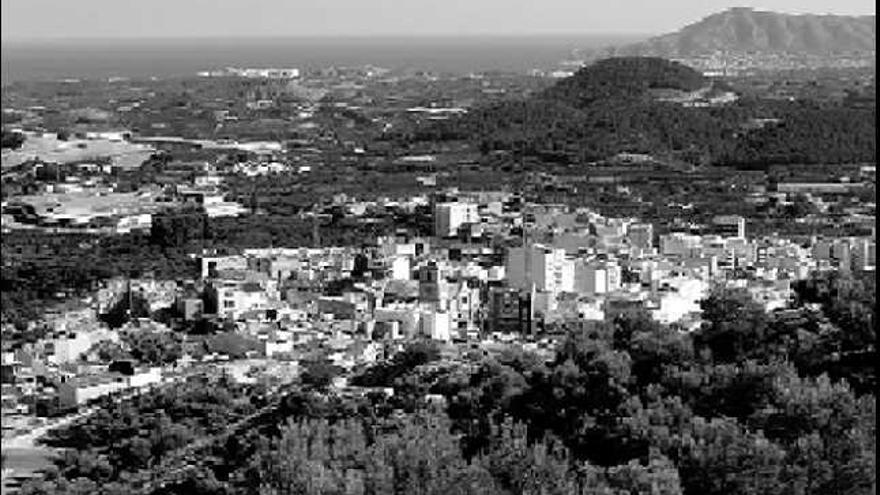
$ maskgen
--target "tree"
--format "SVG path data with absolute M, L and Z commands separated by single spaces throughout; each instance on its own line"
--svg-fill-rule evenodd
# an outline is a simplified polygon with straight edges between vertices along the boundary
M 813 273 L 810 278 L 793 284 L 797 305 L 818 304 L 822 310 L 818 317 L 825 316 L 831 325 L 825 325 L 822 332 L 816 335 L 816 352 L 811 355 L 798 356 L 800 360 L 812 365 L 810 372 L 815 375 L 825 372 L 836 378 L 845 378 L 860 393 L 869 393 L 875 391 L 876 379 L 876 370 L 873 358 L 876 348 L 876 279 L 872 276 L 860 278 L 835 272 Z
M 25 136 L 19 132 L 11 132 L 3 129 L 2 134 L 2 140 L 0 140 L 0 146 L 3 149 L 17 149 L 21 147 L 25 140 Z
M 756 411 L 765 408 L 771 403 L 774 392 L 775 382 L 797 376 L 796 370 L 788 363 L 761 364 L 755 361 L 747 361 L 741 364 L 698 364 L 682 369 L 671 369 L 662 382 L 665 389 L 681 398 L 696 414 L 706 418 L 729 417 L 744 420 Z
M 397 420 L 388 420 L 370 433 L 359 420 L 348 420 L 331 425 L 325 421 L 305 420 L 288 423 L 277 440 L 262 447 L 258 453 L 262 493 L 349 493 L 359 486 L 358 492 L 373 494 L 437 494 L 453 493 L 468 494 L 497 493 L 491 475 L 479 465 L 466 462 L 462 457 L 455 438 L 449 432 L 449 424 L 441 415 L 422 413 Z
M 606 476 L 610 487 L 620 490 L 624 493 L 651 493 L 659 495 L 683 495 L 679 473 L 675 465 L 667 457 L 653 451 L 650 461 L 646 465 L 633 460 L 627 464 L 608 468 Z
M 689 335 L 675 328 L 660 324 L 647 315 L 640 315 L 633 317 L 619 317 L 614 322 L 614 348 L 620 350 L 626 350 L 632 360 L 632 374 L 637 387 L 642 390 L 649 386 L 660 382 L 665 368 L 677 366 L 685 367 L 691 364 L 695 358 L 692 339 Z
M 453 421 L 454 429 L 466 435 L 463 439 L 463 448 L 466 456 L 471 457 L 488 445 L 494 434 L 492 430 L 494 425 L 510 413 L 512 402 L 525 392 L 528 385 L 525 377 L 512 367 L 493 360 L 487 360 L 481 364 L 474 373 L 454 373 L 443 376 L 433 388 L 435 392 L 441 393 L 448 398 L 447 413 Z
M 702 418 L 696 417 L 680 438 L 679 448 L 684 456 L 679 463 L 679 471 L 685 493 L 715 494 L 722 495 L 740 494 L 744 495 L 780 493 L 784 487 L 783 476 L 785 457 L 784 451 L 761 435 L 747 432 L 733 419 L 714 419 L 707 422 Z
M 715 289 L 705 300 L 701 301 L 702 316 L 706 322 L 694 337 L 695 345 L 698 349 L 708 349 L 715 362 L 724 363 L 739 362 L 750 357 L 763 357 L 763 345 L 767 331 L 768 321 L 764 310 L 744 289 Z
M 803 194 L 796 194 L 791 203 L 785 206 L 784 215 L 788 218 L 792 219 L 805 217 L 810 214 L 818 211 L 817 207 Z
M 581 332 L 568 337 L 557 350 L 556 359 L 548 368 L 535 370 L 528 378 L 529 388 L 511 401 L 511 411 L 514 416 L 527 422 L 538 438 L 546 432 L 552 432 L 564 439 L 576 458 L 588 460 L 602 466 L 614 465 L 627 462 L 634 457 L 645 454 L 639 445 L 636 451 L 617 441 L 619 408 L 624 405 L 629 395 L 628 386 L 631 379 L 631 359 L 627 353 L 612 349 L 607 341 L 593 339 Z
M 336 366 L 325 360 L 317 360 L 313 361 L 308 361 L 304 363 L 304 368 L 301 374 L 301 379 L 303 384 L 321 390 L 328 388 L 336 377 L 340 374 L 341 370 Z
M 771 400 L 769 406 L 758 410 L 747 419 L 752 430 L 762 431 L 772 440 L 786 449 L 787 484 L 801 486 L 806 493 L 856 493 L 869 491 L 875 481 L 876 440 L 874 434 L 876 427 L 876 403 L 873 397 L 857 397 L 846 382 L 833 382 L 825 375 L 815 378 L 800 378 L 793 374 L 774 380 Z
M 129 290 L 127 293 L 120 296 L 117 301 L 107 312 L 99 316 L 101 320 L 113 329 L 119 328 L 134 318 L 142 318 L 150 316 L 150 310 L 149 305 L 142 293 Z
M 353 385 L 373 387 L 392 387 L 396 381 L 410 373 L 417 367 L 439 359 L 440 355 L 439 349 L 436 343 L 431 341 L 417 341 L 409 344 L 400 352 L 395 355 L 390 362 L 380 363 L 369 368 L 363 373 L 355 377 L 352 381 Z
M 260 343 L 256 339 L 237 333 L 233 331 L 224 331 L 208 337 L 205 342 L 208 352 L 213 352 L 227 355 L 233 359 L 240 359 L 245 357 L 249 351 L 258 351 L 260 348 Z
M 576 476 L 573 470 L 569 453 L 560 441 L 550 435 L 534 443 L 530 443 L 526 425 L 514 421 L 508 417 L 499 422 L 493 422 L 490 440 L 477 459 L 478 463 L 490 472 L 500 488 L 510 493 L 551 493 L 565 494 L 574 492 L 577 484 Z
M 124 350 L 122 346 L 118 343 L 110 341 L 102 341 L 93 345 L 91 349 L 83 355 L 90 355 L 95 354 L 98 360 L 103 363 L 108 363 L 119 360 L 123 360 L 131 356 L 130 354 Z
M 159 366 L 176 362 L 182 355 L 182 348 L 177 335 L 170 332 L 151 332 L 147 331 L 139 332 L 135 331 L 126 333 L 123 338 L 129 347 L 131 356 L 138 361 L 144 363 L 155 366 Z
M 209 219 L 203 208 L 195 206 L 178 209 L 169 209 L 154 215 L 151 226 L 150 239 L 152 243 L 167 248 L 178 248 L 186 246 L 190 241 L 201 240 L 209 238 L 211 229 Z

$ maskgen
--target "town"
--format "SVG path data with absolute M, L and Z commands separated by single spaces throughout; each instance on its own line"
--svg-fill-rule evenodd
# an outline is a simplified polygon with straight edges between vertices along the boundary
M 2 173 L 2 389 L 3 493 L 669 493 L 821 493 L 858 493 L 874 484 L 874 324 L 876 253 L 875 70 L 860 54 L 815 71 L 815 58 L 717 54 L 698 57 L 623 57 L 516 72 L 449 73 L 373 66 L 204 68 L 176 77 L 80 79 L 4 83 Z
M 849 216 L 863 214 L 862 235 L 823 236 L 749 232 L 750 219 L 737 215 L 715 215 L 703 223 L 657 224 L 638 218 L 605 216 L 589 208 L 530 201 L 521 193 L 499 190 L 463 190 L 437 187 L 437 173 L 428 173 L 419 184 L 425 193 L 363 200 L 340 192 L 318 209 L 304 212 L 309 247 L 292 245 L 242 249 L 232 254 L 214 248 L 188 253 L 198 270 L 194 277 L 169 279 L 148 274 L 108 279 L 73 308 L 53 311 L 23 328 L 4 327 L 3 370 L 3 443 L 32 446 L 36 433 L 64 424 L 88 412 L 104 396 L 120 402 L 138 393 L 201 376 L 229 376 L 238 383 L 278 386 L 319 378 L 341 395 L 364 388 L 350 383 L 373 364 L 390 361 L 412 341 L 427 340 L 439 343 L 445 366 L 461 366 L 514 347 L 537 354 L 550 363 L 571 322 L 610 321 L 622 315 L 646 312 L 657 322 L 691 332 L 702 325 L 701 302 L 719 288 L 742 289 L 766 311 L 789 319 L 811 309 L 794 307 L 794 286 L 820 271 L 874 275 L 876 243 L 872 204 L 846 205 Z M 95 167 L 68 167 L 60 183 L 49 174 L 38 192 L 4 201 L 4 232 L 87 232 L 113 236 L 162 231 L 181 212 L 196 205 L 207 220 L 247 214 L 245 206 L 224 199 L 224 182 L 235 176 L 291 174 L 290 167 L 267 159 L 225 166 L 184 164 L 192 178 L 173 187 L 140 188 L 137 193 L 121 193 L 104 184 L 112 178 Z M 852 177 L 832 182 L 779 182 L 773 190 L 754 186 L 745 194 L 751 203 L 804 208 L 797 222 L 817 223 L 858 190 L 874 188 L 874 166 L 861 166 Z M 391 212 L 398 217 L 426 212 L 431 221 L 417 229 L 398 228 L 386 235 L 345 245 L 323 245 L 320 223 L 331 217 L 361 225 L 380 223 Z M 61 164 L 41 162 L 32 170 L 41 178 L 45 167 L 63 168 Z M 92 198 L 87 207 L 76 208 L 78 197 Z M 39 335 L 32 341 L 13 337 L 26 334 Z

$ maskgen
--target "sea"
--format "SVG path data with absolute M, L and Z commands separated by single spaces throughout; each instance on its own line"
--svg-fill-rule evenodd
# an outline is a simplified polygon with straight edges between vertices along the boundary
M 558 68 L 563 61 L 571 60 L 575 52 L 631 43 L 648 37 L 633 35 L 560 35 L 552 36 L 376 37 L 308 37 L 229 39 L 74 40 L 28 41 L 2 41 L 2 82 L 60 80 L 64 79 L 159 78 L 194 75 L 198 72 L 234 67 L 294 67 L 304 70 L 334 66 L 347 67 L 370 65 L 393 70 L 419 70 L 428 72 L 453 74 L 496 71 L 523 72 Z

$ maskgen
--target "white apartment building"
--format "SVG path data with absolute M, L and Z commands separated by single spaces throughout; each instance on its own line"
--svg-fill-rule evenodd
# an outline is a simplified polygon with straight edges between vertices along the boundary
M 702 244 L 702 240 L 700 236 L 676 232 L 660 236 L 660 253 L 665 256 L 674 256 L 686 258 L 689 257 L 698 257 Z
M 478 210 L 478 205 L 469 203 L 458 202 L 438 203 L 435 209 L 435 235 L 439 237 L 450 237 L 456 235 L 459 227 L 465 224 L 475 224 L 480 222 Z
M 868 238 L 859 238 L 855 240 L 852 255 L 853 268 L 858 271 L 867 271 L 874 270 L 876 266 L 876 241 Z
M 448 298 L 440 301 L 440 307 L 448 311 L 448 317 L 453 326 L 459 328 L 470 328 L 475 326 L 480 318 L 480 311 L 482 307 L 482 302 L 479 288 L 463 281 L 454 283 L 449 287 Z
M 452 327 L 449 313 L 445 311 L 437 311 L 427 310 L 421 312 L 421 322 L 422 334 L 434 340 L 446 342 L 450 341 Z
M 709 283 L 703 280 L 687 277 L 674 277 L 663 279 L 660 284 L 660 289 L 658 293 L 658 307 L 652 311 L 653 318 L 661 323 L 668 324 L 679 322 L 691 315 L 695 315 L 701 313 L 700 301 L 708 295 Z
M 724 237 L 733 237 L 743 239 L 746 237 L 745 230 L 745 218 L 737 215 L 720 215 L 713 218 L 712 223 L 716 230 Z
M 245 312 L 254 310 L 269 309 L 276 307 L 273 303 L 280 300 L 280 294 L 275 281 L 267 281 L 263 284 L 236 280 L 225 280 L 210 289 L 211 297 L 215 298 L 217 314 L 225 318 L 237 319 Z
M 51 340 L 46 349 L 47 357 L 47 361 L 51 363 L 59 364 L 77 361 L 81 355 L 89 350 L 96 344 L 103 341 L 119 342 L 119 337 L 117 333 L 106 328 L 99 327 L 91 330 L 77 331 L 71 331 Z
M 534 244 L 529 247 L 512 248 L 508 252 L 506 267 L 509 285 L 516 288 L 529 289 L 533 286 L 538 290 L 557 294 L 563 292 L 573 292 L 575 284 L 575 262 L 567 257 L 564 249 L 550 248 L 540 244 Z
M 653 225 L 649 223 L 635 223 L 627 226 L 626 237 L 630 245 L 635 248 L 646 250 L 650 250 L 653 245 L 653 238 L 654 232 Z
M 575 292 L 590 295 L 604 294 L 608 292 L 607 273 L 604 269 L 594 264 L 586 263 L 577 263 L 575 267 Z
M 390 262 L 390 278 L 394 280 L 411 280 L 411 262 L 409 256 L 394 256 Z
M 619 289 L 621 284 L 622 272 L 621 267 L 613 262 L 591 261 L 579 261 L 575 263 L 574 284 L 574 291 L 581 294 L 592 295 L 597 295 L 604 294 Z

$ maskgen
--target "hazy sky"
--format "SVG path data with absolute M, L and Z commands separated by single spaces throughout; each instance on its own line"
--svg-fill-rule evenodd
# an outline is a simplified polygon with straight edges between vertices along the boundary
M 520 34 L 597 34 L 620 33 L 657 34 L 677 29 L 712 13 L 736 6 L 797 13 L 875 14 L 874 0 L 559 0 L 0 0 L 2 4 L 2 40 L 65 38 L 142 38 L 240 36 L 314 36 Z

